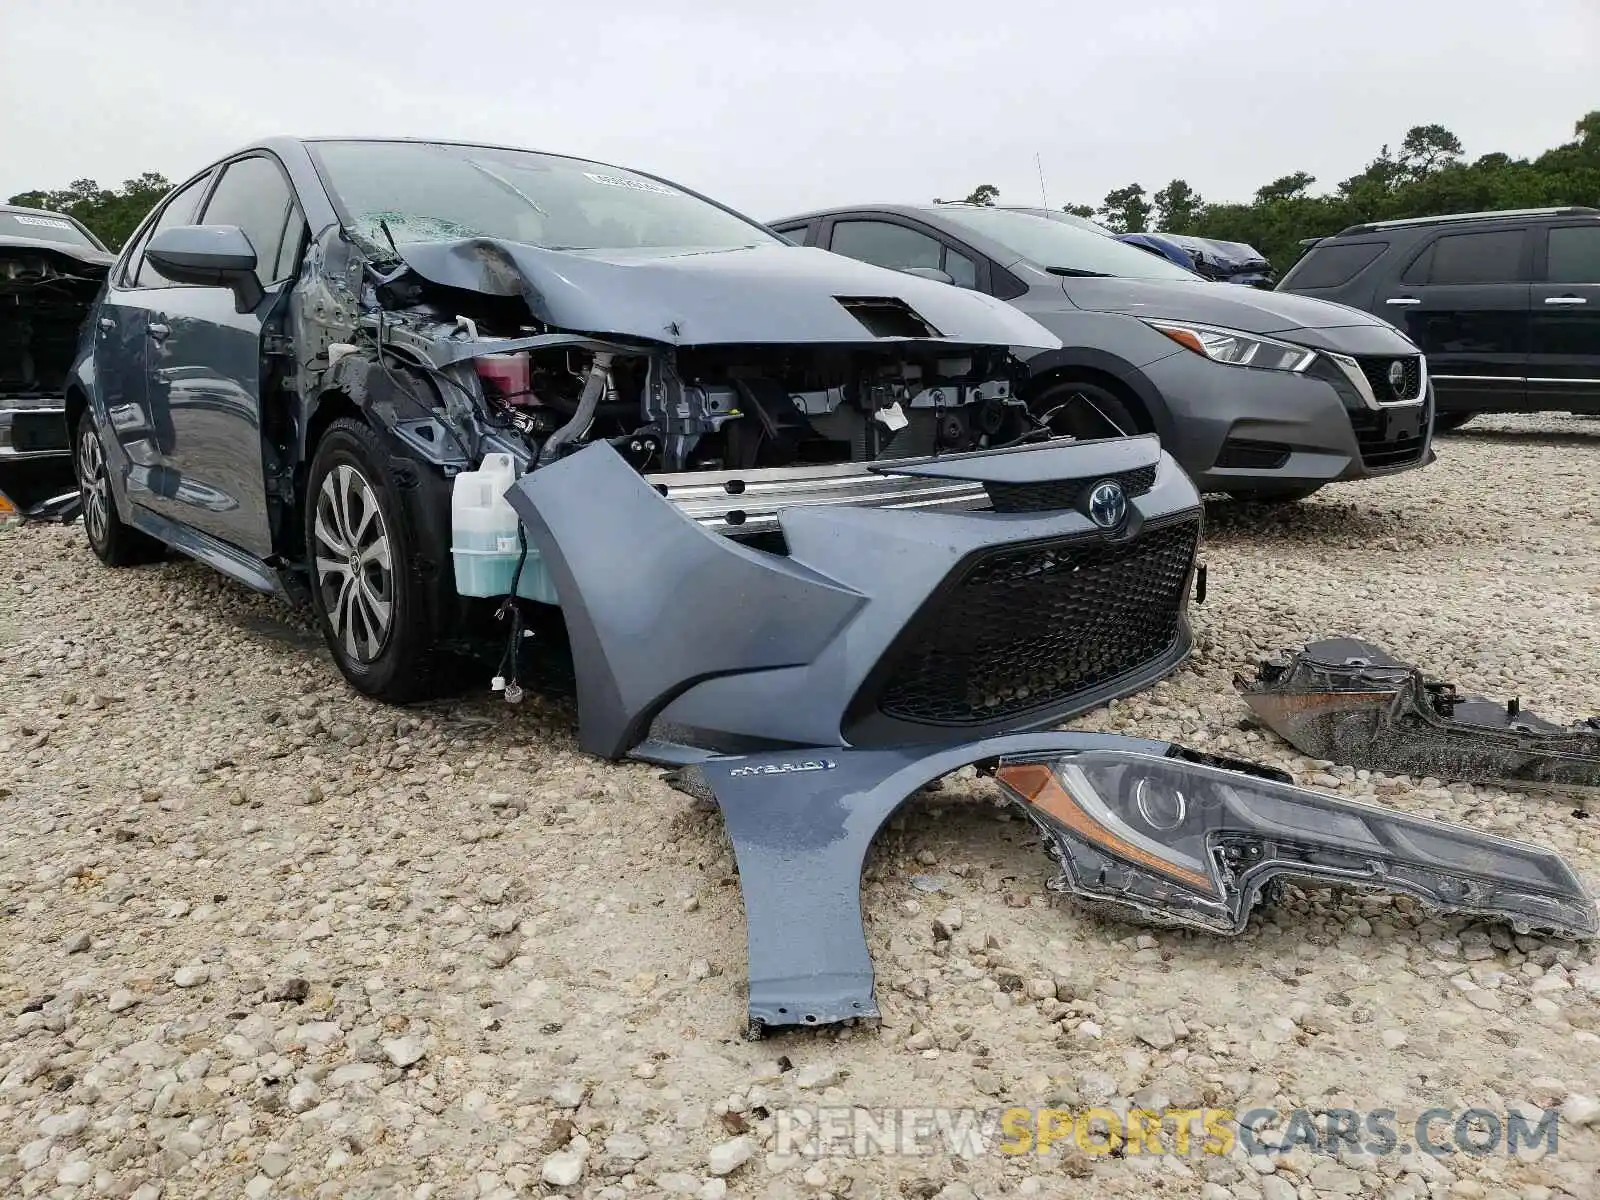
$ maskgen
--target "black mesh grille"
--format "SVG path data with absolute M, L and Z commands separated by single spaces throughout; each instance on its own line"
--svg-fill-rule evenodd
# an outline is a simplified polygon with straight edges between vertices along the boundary
M 1429 422 L 1427 413 L 1421 413 L 1415 430 L 1396 435 L 1386 431 L 1386 412 L 1361 411 L 1349 413 L 1357 440 L 1363 464 L 1370 469 L 1394 468 L 1409 465 L 1419 461 L 1424 453 Z
M 1109 682 L 1163 655 L 1177 640 L 1186 587 L 1200 531 L 1198 514 L 1146 531 L 1130 542 L 1114 543 L 1082 538 L 1008 546 L 971 559 L 915 616 L 887 656 L 875 707 L 887 717 L 922 724 L 977 725 L 1051 705 Z
M 993 511 L 1005 513 L 1053 511 L 1081 507 L 1088 491 L 1106 479 L 1117 481 L 1129 498 L 1149 493 L 1154 484 L 1158 466 L 1151 465 L 1107 476 L 1026 484 L 989 483 L 985 485 Z
M 1284 465 L 1291 455 L 1291 448 L 1284 444 L 1229 437 L 1224 443 L 1214 465 L 1219 468 L 1275 469 Z
M 1422 385 L 1421 360 L 1419 356 L 1401 357 L 1358 357 L 1357 362 L 1372 389 L 1374 397 L 1380 404 L 1414 400 L 1421 395 Z M 1397 362 L 1402 365 L 1403 375 L 1401 385 L 1397 388 L 1391 382 L 1389 377 L 1391 365 Z

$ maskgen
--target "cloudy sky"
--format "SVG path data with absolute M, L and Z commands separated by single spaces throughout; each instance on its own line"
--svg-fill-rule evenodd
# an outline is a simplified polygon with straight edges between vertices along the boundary
M 657 172 L 767 220 L 821 204 L 956 197 L 987 181 L 1009 202 L 1038 202 L 1037 153 L 1052 204 L 1098 201 L 1109 189 L 1137 180 L 1151 190 L 1182 176 L 1209 199 L 1247 199 L 1262 182 L 1303 169 L 1331 187 L 1414 124 L 1440 122 L 1461 136 L 1469 153 L 1531 154 L 1570 138 L 1575 118 L 1600 106 L 1600 0 L 1106 0 L 818 0 L 782 8 L 751 0 L 552 2 L 545 0 L 271 0 L 266 4 L 221 0 L 5 0 L 0 63 L 0 196 L 89 176 L 109 185 L 148 169 L 177 180 L 249 140 L 273 133 L 385 134 L 493 141 L 594 157 Z

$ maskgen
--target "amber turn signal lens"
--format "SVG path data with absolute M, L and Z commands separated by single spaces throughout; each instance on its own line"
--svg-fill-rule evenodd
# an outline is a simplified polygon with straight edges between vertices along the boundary
M 1209 895 L 1217 895 L 1216 885 L 1209 876 L 1170 862 L 1129 841 L 1101 824 L 1073 798 L 1049 765 L 1044 763 L 1023 763 L 1000 766 L 995 777 L 1011 791 L 1084 839 L 1113 855 L 1171 878 Z

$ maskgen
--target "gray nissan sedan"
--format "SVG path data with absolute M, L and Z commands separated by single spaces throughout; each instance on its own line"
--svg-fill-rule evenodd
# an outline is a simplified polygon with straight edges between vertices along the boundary
M 1423 355 L 1415 344 L 1388 323 L 1356 309 L 1297 296 L 1215 284 L 1162 258 L 1061 219 L 992 207 L 945 204 L 868 206 L 819 211 L 770 223 L 790 240 L 1008 300 L 1059 337 L 1063 348 L 1030 355 L 1027 400 L 1055 431 L 1086 438 L 1117 432 L 1154 432 L 1202 490 L 1253 499 L 1298 500 L 1331 482 L 1395 473 L 1431 463 L 1432 392 Z

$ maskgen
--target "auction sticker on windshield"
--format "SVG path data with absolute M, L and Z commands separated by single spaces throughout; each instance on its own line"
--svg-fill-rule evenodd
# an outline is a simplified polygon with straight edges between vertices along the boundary
M 14 219 L 18 224 L 35 226 L 69 231 L 73 231 L 74 227 L 70 222 L 60 219 L 27 216 L 19 214 L 13 214 Z

